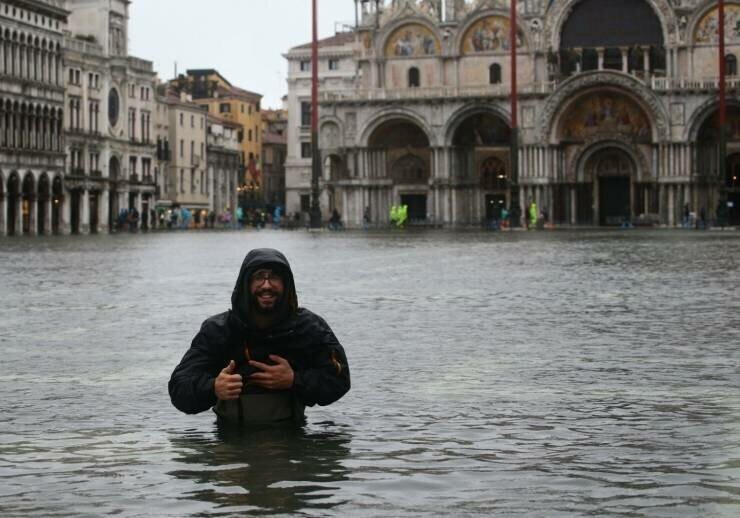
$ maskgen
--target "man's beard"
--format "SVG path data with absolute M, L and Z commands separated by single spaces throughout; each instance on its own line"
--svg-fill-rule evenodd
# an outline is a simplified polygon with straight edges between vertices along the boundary
M 269 289 L 265 289 L 257 292 L 252 295 L 251 308 L 257 313 L 264 315 L 275 315 L 279 313 L 283 305 L 284 295 L 279 295 L 276 291 Z M 258 297 L 263 294 L 269 294 L 275 296 L 276 300 L 273 306 L 268 308 L 263 307 L 259 302 Z

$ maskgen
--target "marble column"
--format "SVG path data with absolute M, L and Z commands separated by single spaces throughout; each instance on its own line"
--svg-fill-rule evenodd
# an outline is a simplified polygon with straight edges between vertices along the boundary
M 44 201 L 45 205 L 44 224 L 44 235 L 52 235 L 52 212 L 53 204 L 52 200 L 53 196 L 49 195 L 47 199 Z
M 575 186 L 571 186 L 569 189 L 570 197 L 570 223 L 576 226 L 577 222 L 577 191 Z
M 80 234 L 88 234 L 90 230 L 90 206 L 89 199 L 90 193 L 88 189 L 85 188 L 80 191 L 80 201 L 79 208 L 80 212 L 79 216 L 80 226 L 79 230 Z

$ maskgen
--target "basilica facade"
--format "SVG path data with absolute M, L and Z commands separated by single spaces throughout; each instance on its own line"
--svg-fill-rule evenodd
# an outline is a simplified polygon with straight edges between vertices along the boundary
M 726 2 L 726 65 L 728 96 L 728 139 L 725 170 L 719 171 L 718 115 L 718 14 L 716 2 L 703 0 L 526 0 L 518 1 L 516 45 L 519 110 L 518 171 L 512 172 L 511 87 L 509 2 L 501 0 L 393 1 L 359 2 L 354 37 L 343 42 L 343 49 L 353 49 L 353 81 L 322 85 L 320 96 L 320 145 L 323 168 L 321 205 L 325 215 L 337 209 L 347 225 L 360 226 L 366 213 L 375 224 L 386 224 L 391 205 L 407 204 L 412 222 L 443 226 L 476 226 L 495 216 L 502 207 L 526 207 L 534 200 L 552 223 L 564 225 L 615 225 L 627 217 L 637 224 L 676 226 L 687 212 L 713 219 L 719 206 L 740 206 L 740 104 L 738 97 L 737 57 L 740 53 L 740 3 Z M 287 190 L 288 212 L 299 210 L 299 199 L 311 190 L 300 132 L 289 143 Z M 740 210 L 730 207 L 732 223 L 740 223 Z M 290 62 L 302 59 L 297 47 L 287 55 Z

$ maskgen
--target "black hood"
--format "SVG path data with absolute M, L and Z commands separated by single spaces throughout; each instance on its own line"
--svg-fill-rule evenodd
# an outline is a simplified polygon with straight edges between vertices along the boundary
M 251 326 L 250 310 L 249 306 L 251 299 L 248 289 L 248 281 L 253 272 L 261 268 L 270 267 L 280 272 L 284 279 L 284 293 L 278 310 L 281 315 L 279 321 L 296 314 L 298 310 L 297 298 L 293 274 L 287 259 L 282 253 L 274 249 L 263 248 L 250 251 L 245 258 L 242 264 L 231 299 L 232 305 L 232 313 L 243 323 Z

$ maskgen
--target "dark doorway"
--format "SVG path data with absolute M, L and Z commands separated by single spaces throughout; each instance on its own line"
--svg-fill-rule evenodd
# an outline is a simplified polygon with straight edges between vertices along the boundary
M 89 193 L 89 211 L 90 233 L 93 234 L 97 234 L 99 225 L 99 205 L 100 193 L 96 191 Z
M 60 177 L 55 177 L 52 187 L 52 203 L 51 226 L 52 233 L 57 236 L 60 232 L 61 213 L 63 201 L 63 189 L 62 182 Z
M 74 190 L 70 192 L 71 199 L 71 203 L 70 207 L 71 211 L 70 219 L 71 231 L 72 234 L 80 234 L 80 190 Z
M 416 194 L 408 194 L 404 195 L 401 195 L 401 205 L 408 205 L 408 218 L 410 223 L 422 222 L 426 221 L 427 215 L 427 196 L 423 194 L 420 195 Z
M 485 196 L 486 210 L 486 221 L 500 220 L 502 209 L 505 209 L 506 199 L 505 195 L 499 194 L 489 194 Z
M 48 232 L 47 223 L 47 213 L 49 200 L 51 195 L 49 181 L 47 175 L 42 175 L 39 181 L 37 211 L 37 231 L 38 235 L 43 235 Z
M 625 218 L 631 214 L 630 195 L 630 177 L 601 177 L 599 180 L 599 224 L 608 226 L 621 225 Z
M 7 235 L 11 236 L 16 235 L 16 232 L 18 213 L 17 209 L 18 205 L 20 185 L 19 178 L 16 173 L 12 173 L 9 178 L 7 189 L 7 220 Z
M 24 177 L 23 184 L 22 209 L 22 231 L 25 236 L 31 234 L 32 228 L 32 203 L 37 200 L 35 189 L 35 184 L 33 176 L 29 173 Z
M 728 192 L 728 221 L 729 225 L 736 226 L 740 225 L 740 191 L 735 191 L 733 192 Z

